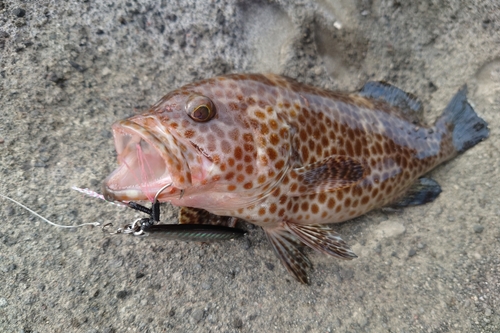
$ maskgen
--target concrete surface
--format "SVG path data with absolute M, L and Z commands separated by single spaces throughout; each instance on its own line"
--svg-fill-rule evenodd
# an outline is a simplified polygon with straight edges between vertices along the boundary
M 463 83 L 469 84 L 469 96 L 479 114 L 490 123 L 491 138 L 431 173 L 444 189 L 439 199 L 430 204 L 394 213 L 374 212 L 337 228 L 360 257 L 348 263 L 310 252 L 315 269 L 310 287 L 296 283 L 278 261 L 260 229 L 249 226 L 249 236 L 239 241 L 210 244 L 151 241 L 120 235 L 114 237 L 94 227 L 66 230 L 54 228 L 2 198 L 0 214 L 0 332 L 401 332 L 500 332 L 500 5 L 498 1 L 425 0 L 416 2 L 387 0 L 247 1 L 144 0 L 110 1 L 0 0 L 0 193 L 13 197 L 55 222 L 70 224 L 98 221 L 119 226 L 136 218 L 138 214 L 82 195 L 69 188 L 74 185 L 99 190 L 101 182 L 116 164 L 110 126 L 115 121 L 146 109 L 164 94 L 182 84 L 223 73 L 274 71 L 320 87 L 352 91 L 361 87 L 368 79 L 385 80 L 419 96 L 425 104 L 425 118 L 432 122 Z M 167 207 L 164 216 L 175 219 L 174 211 Z

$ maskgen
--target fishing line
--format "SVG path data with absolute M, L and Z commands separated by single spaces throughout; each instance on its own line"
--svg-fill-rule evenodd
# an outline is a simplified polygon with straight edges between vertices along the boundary
M 70 226 L 57 224 L 49 220 L 32 210 L 26 206 L 15 200 L 2 194 L 0 194 L 0 196 L 14 203 L 23 208 L 32 214 L 36 216 L 44 221 L 49 224 L 56 227 L 63 228 L 75 228 L 84 226 L 89 225 L 95 226 L 99 226 L 100 224 L 99 222 L 85 223 L 74 226 Z

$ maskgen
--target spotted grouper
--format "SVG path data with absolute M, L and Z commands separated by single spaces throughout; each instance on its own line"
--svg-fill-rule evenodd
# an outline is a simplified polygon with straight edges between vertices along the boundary
M 180 223 L 204 223 L 203 218 L 218 216 L 240 218 L 263 228 L 274 250 L 288 271 L 300 282 L 309 283 L 308 272 L 312 265 L 302 250 L 303 245 L 343 260 L 357 257 L 329 224 L 349 220 L 383 206 L 402 207 L 422 204 L 434 200 L 442 190 L 434 180 L 420 177 L 435 167 L 470 148 L 487 137 L 489 132 L 486 122 L 478 116 L 467 101 L 465 85 L 453 98 L 432 127 L 422 121 L 422 103 L 414 96 L 383 82 L 369 82 L 357 93 L 342 93 L 316 88 L 279 75 L 269 74 L 235 74 L 212 78 L 189 84 L 166 95 L 146 112 L 114 123 L 113 132 L 120 166 L 103 182 L 103 194 L 108 201 L 126 201 L 157 200 L 181 207 Z

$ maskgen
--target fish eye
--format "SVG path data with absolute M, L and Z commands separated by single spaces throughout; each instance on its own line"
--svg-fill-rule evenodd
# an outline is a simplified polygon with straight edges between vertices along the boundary
M 186 105 L 186 111 L 190 118 L 197 122 L 206 122 L 213 118 L 216 114 L 216 110 L 215 106 L 211 100 L 207 97 L 198 95 L 195 95 L 189 99 Z

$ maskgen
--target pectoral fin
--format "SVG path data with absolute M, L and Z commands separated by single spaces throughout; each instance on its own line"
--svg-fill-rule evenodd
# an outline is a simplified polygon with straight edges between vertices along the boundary
M 290 176 L 298 181 L 297 195 L 301 195 L 335 191 L 353 185 L 363 179 L 365 170 L 361 162 L 356 159 L 346 156 L 332 156 L 325 159 L 301 168 L 296 168 L 291 171 Z M 296 193 L 290 193 L 293 195 Z
M 439 184 L 435 181 L 429 178 L 420 178 L 410 187 L 403 197 L 402 197 L 395 202 L 389 205 L 389 207 L 394 208 L 403 208 L 408 206 L 412 206 L 421 205 L 435 200 L 441 192 L 441 188 Z

